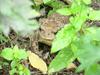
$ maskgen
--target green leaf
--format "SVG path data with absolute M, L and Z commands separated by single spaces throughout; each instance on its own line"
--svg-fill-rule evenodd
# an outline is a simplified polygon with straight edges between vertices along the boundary
M 71 15 L 71 11 L 67 8 L 60 8 L 62 9 L 58 9 L 56 12 L 62 15 L 66 15 L 64 16 L 68 15 Z
M 24 69 L 24 66 L 21 64 L 18 65 L 18 70 L 21 71 Z
M 78 49 L 74 54 L 78 59 L 79 57 L 79 60 L 81 64 L 79 68 L 78 67 L 77 71 L 80 71 L 86 68 L 87 67 L 91 66 L 92 65 L 96 62 L 99 62 L 100 60 L 100 38 L 99 40 L 100 36 L 100 35 L 97 34 L 100 33 L 100 27 L 99 29 L 91 30 L 94 28 L 90 28 L 90 30 L 89 28 L 87 32 L 85 32 L 85 35 L 81 36 L 79 41 L 77 42 L 76 43 L 76 44 L 78 48 Z
M 90 0 L 84 0 L 82 1 L 86 4 L 91 4 L 93 2 Z
M 12 67 L 10 68 L 15 68 L 19 63 L 17 60 L 13 60 L 10 65 Z
M 16 67 L 18 67 L 19 75 L 30 75 L 30 73 L 29 69 L 24 66 L 25 65 L 20 64 Z
M 100 75 L 100 64 L 95 64 L 89 67 L 85 70 L 85 75 Z
M 49 67 L 49 73 L 55 72 L 65 68 L 74 60 L 73 52 L 68 48 L 65 48 L 61 50 L 53 60 L 50 64 Z
M 72 27 L 73 25 L 76 30 L 77 31 L 79 31 L 86 20 L 85 14 L 84 16 L 77 15 L 76 17 L 72 17 L 70 18 L 70 22 L 72 25 Z
M 2 24 L 2 28 L 3 26 L 2 31 L 7 37 L 8 35 L 9 34 L 11 29 L 13 29 L 16 33 L 20 33 L 18 34 L 22 36 L 27 36 L 32 35 L 29 33 L 33 33 L 33 31 L 37 29 L 38 27 L 39 29 L 39 25 L 36 20 L 32 19 L 34 20 L 28 20 L 35 17 L 40 16 L 39 12 L 38 12 L 35 10 L 31 8 L 32 4 L 33 3 L 29 0 L 22 1 L 18 0 L 12 0 L 14 1 L 8 0 L 2 0 L 4 1 L 0 0 L 0 21 Z
M 58 0 L 51 0 L 51 1 L 47 3 L 47 5 L 52 7 L 53 9 L 54 10 L 55 10 L 66 7 L 66 5 L 62 2 Z
M 100 28 L 96 27 L 91 27 L 87 28 L 85 33 L 87 37 L 88 36 L 90 39 L 90 40 L 99 41 L 100 41 L 100 35 L 98 35 L 100 32 Z
M 79 5 L 77 2 L 73 2 L 70 8 L 72 14 L 76 14 L 81 11 L 81 7 L 80 2 L 79 0 Z
M 18 69 L 14 68 L 9 71 L 10 73 L 10 75 L 15 75 L 13 74 L 17 73 L 17 70 Z
M 0 0 L 0 13 L 5 15 L 8 16 L 14 14 L 12 12 L 12 8 L 13 6 L 11 0 L 7 1 L 9 0 Z
M 100 10 L 91 10 L 89 13 L 89 19 L 92 20 L 100 20 Z
M 19 75 L 23 75 L 25 73 L 23 71 L 19 71 Z
M 75 16 L 70 18 L 70 23 L 75 27 L 78 32 L 86 21 L 87 20 L 87 16 L 88 10 L 86 6 L 82 6 L 81 11 L 81 13 L 80 13 Z
M 1 55 L 2 57 L 8 60 L 13 60 L 14 56 L 13 58 L 13 50 L 10 48 L 6 48 L 2 50 Z
M 24 67 L 24 71 L 23 71 L 25 75 L 31 75 L 30 72 L 30 70 L 28 68 Z
M 63 28 L 57 33 L 56 37 L 53 42 L 52 44 L 51 53 L 56 52 L 64 48 L 65 47 L 66 47 L 70 44 L 74 37 L 76 32 L 74 28 L 72 27 L 74 26 L 66 25 L 65 24 L 64 28 Z
M 52 0 L 43 0 L 44 3 L 47 3 Z
M 15 58 L 22 59 L 27 59 L 27 55 L 28 56 L 25 50 L 23 49 L 24 50 L 20 49 L 19 51 L 14 54 L 18 57 Z
M 23 36 L 23 37 L 32 35 L 33 34 L 35 33 L 33 31 L 39 28 L 38 23 L 38 22 L 34 20 L 32 21 L 27 21 L 23 23 L 22 21 L 24 20 L 20 21 L 20 18 L 18 22 L 18 19 L 17 21 L 13 21 L 13 22 L 15 25 L 15 26 L 11 26 L 13 30 L 14 29 L 18 34 L 19 32 L 19 35 Z M 18 25 L 20 22 L 21 26 Z M 14 27 L 16 26 L 17 28 Z M 27 31 L 26 29 L 27 27 Z M 33 33 L 32 34 L 32 32 L 33 32 Z
M 14 58 L 16 59 L 20 59 L 18 60 L 23 59 L 27 59 L 27 55 L 28 56 L 26 51 L 24 50 L 26 49 L 18 49 L 17 45 L 16 47 L 15 45 L 13 49 L 14 53 Z

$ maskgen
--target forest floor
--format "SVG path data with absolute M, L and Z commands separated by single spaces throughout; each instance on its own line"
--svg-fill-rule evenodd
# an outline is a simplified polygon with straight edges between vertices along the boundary
M 49 65 L 51 61 L 52 61 L 56 54 L 51 54 L 50 51 L 51 45 L 49 44 L 48 46 L 48 42 L 38 41 L 40 40 L 38 40 L 41 36 L 37 36 L 37 34 L 33 34 L 36 36 L 35 37 L 31 37 L 27 38 L 17 36 L 13 31 L 12 31 L 9 36 L 10 40 L 6 42 L 2 43 L 0 43 L 0 49 L 3 49 L 7 47 L 11 47 L 12 45 L 16 45 L 17 44 L 19 48 L 24 48 L 28 50 L 30 50 L 35 53 L 39 56 L 45 61 L 47 65 Z M 73 69 L 68 69 L 70 70 L 64 69 L 58 72 L 53 74 L 54 75 L 83 75 L 83 71 L 82 73 L 75 73 L 75 70 Z M 31 73 L 31 75 L 43 75 L 40 71 L 34 68 L 34 69 L 30 67 Z M 95 9 L 100 9 L 100 3 L 96 2 L 96 0 L 94 0 L 91 6 Z M 0 75 L 8 75 L 8 71 L 7 68 L 2 69 L 4 70 L 0 70 L 1 74 Z M 94 22 L 89 22 L 90 25 L 95 25 L 100 26 L 100 22 L 96 21 Z M 75 63 L 77 66 L 79 64 L 76 60 Z M 38 31 L 35 32 L 40 32 L 41 34 L 42 35 L 42 34 L 39 29 Z M 45 21 L 48 21 L 46 20 L 42 21 L 45 23 Z M 51 36 L 50 34 L 50 37 L 48 36 L 49 39 Z M 43 37 L 46 38 L 48 37 Z

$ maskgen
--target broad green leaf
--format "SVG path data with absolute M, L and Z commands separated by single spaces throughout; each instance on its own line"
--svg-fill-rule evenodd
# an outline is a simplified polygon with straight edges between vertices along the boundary
M 66 25 L 65 24 L 64 28 L 63 28 L 57 33 L 56 37 L 53 42 L 52 44 L 51 53 L 56 52 L 64 48 L 65 47 L 67 47 L 71 42 L 75 36 L 76 31 L 75 30 L 73 27 L 74 26 Z
M 18 64 L 19 66 L 19 62 L 17 60 L 13 60 L 10 65 L 12 69 L 13 68 L 15 68 Z
M 1 55 L 2 57 L 8 60 L 13 60 L 14 56 L 13 58 L 13 50 L 10 48 L 6 48 L 2 50 Z
M 34 13 L 33 17 L 37 17 L 41 15 L 39 12 L 33 9 L 32 12 L 33 15 Z M 30 17 L 32 17 L 31 15 Z
M 31 35 L 32 33 L 31 34 L 32 31 L 37 29 L 39 27 L 37 21 L 33 20 L 34 21 L 29 21 L 19 18 L 15 18 L 17 19 L 12 19 L 11 22 L 10 27 L 16 32 L 23 36 Z M 24 21 L 26 22 L 23 22 Z M 27 28 L 27 29 L 26 30 L 26 28 Z
M 49 16 L 56 12 L 56 9 L 51 10 L 49 11 L 48 16 Z
M 74 59 L 74 56 L 72 51 L 68 48 L 65 48 L 61 50 L 53 60 L 50 64 L 49 67 L 49 71 L 47 72 L 51 73 L 53 72 L 60 71 L 62 69 L 66 68 Z
M 80 10 L 81 12 L 81 8 L 80 1 L 79 2 L 79 6 L 77 2 L 73 2 L 70 8 L 72 14 L 77 14 Z
M 89 13 L 89 19 L 92 20 L 100 20 L 100 10 L 91 10 Z
M 18 0 L 13 0 L 12 2 L 13 6 L 14 7 L 12 7 L 15 12 L 16 13 L 18 13 L 15 15 L 19 16 L 17 15 L 24 17 L 24 19 L 26 19 L 29 20 L 27 19 L 34 17 L 32 16 L 36 14 L 32 13 L 33 11 L 31 7 L 32 3 L 30 0 L 20 0 L 22 1 Z M 13 13 L 14 13 L 14 12 L 13 11 Z
M 82 1 L 86 4 L 91 4 L 93 2 L 90 0 L 84 0 Z
M 88 9 L 89 8 L 83 5 L 81 8 L 81 14 L 80 11 L 77 15 L 70 18 L 70 22 L 76 29 L 76 31 L 79 31 L 82 27 L 86 21 L 88 17 L 87 15 L 89 11 Z
M 24 71 L 23 71 L 25 75 L 31 75 L 30 70 L 28 68 L 24 67 Z
M 43 0 L 44 3 L 47 3 L 52 0 Z
M 24 66 L 21 64 L 18 65 L 18 70 L 21 71 L 24 69 Z
M 82 0 L 73 0 L 73 3 L 80 4 L 81 4 Z
M 12 9 L 13 6 L 11 0 L 7 1 L 9 0 L 0 0 L 0 14 L 4 14 L 4 15 L 8 16 L 13 14 Z
M 12 70 L 16 68 L 18 70 L 12 73 L 18 73 L 20 75 L 21 74 L 22 75 L 26 74 L 24 75 L 30 75 L 30 71 L 23 65 L 19 63 L 21 62 L 13 60 L 11 63 L 11 66 Z
M 18 50 L 20 51 L 15 52 L 14 55 L 16 58 L 21 59 L 27 59 L 27 55 L 28 56 L 25 50 L 23 49 L 24 50 L 20 49 Z
M 78 31 L 79 31 L 86 20 L 85 14 L 84 16 L 85 17 L 83 17 L 79 15 L 75 16 L 77 17 L 72 17 L 70 18 L 70 22 L 72 25 L 72 27 L 73 25 L 77 32 Z
M 100 35 L 98 35 L 100 32 L 100 28 L 96 27 L 91 27 L 87 28 L 85 33 L 88 38 L 88 35 L 90 40 L 98 41 L 99 43 L 100 39 Z M 88 40 L 87 39 L 87 41 L 88 41 Z
M 17 70 L 18 69 L 14 68 L 9 71 L 10 75 L 15 75 L 13 74 L 17 73 Z
M 85 69 L 85 75 L 100 75 L 100 64 L 93 64 L 93 65 Z
M 18 49 L 18 46 L 16 44 L 13 49 L 14 57 L 16 59 L 20 59 L 18 60 L 23 59 L 27 59 L 27 55 L 28 56 L 26 51 L 24 50 L 26 49 Z
M 18 60 L 22 59 L 26 59 L 27 57 L 27 53 L 23 50 L 18 50 L 20 51 L 15 51 L 14 54 L 14 58 L 16 59 L 20 59 Z
M 20 72 L 17 74 L 22 75 L 25 73 L 23 71 L 18 71 Z
M 39 12 L 38 12 L 34 9 L 31 8 L 32 2 L 31 4 L 30 0 L 26 0 L 23 2 L 22 0 L 22 2 L 18 0 L 14 0 L 13 4 L 14 2 L 14 9 L 17 14 L 15 14 L 23 17 L 23 18 L 29 20 L 27 19 L 33 18 L 39 16 L 40 16 Z M 13 11 L 13 13 L 14 13 L 14 12 Z
M 35 17 L 40 16 L 40 13 L 35 10 L 31 8 L 32 4 L 33 3 L 29 0 L 23 0 L 25 1 L 21 0 L 23 1 L 17 0 L 12 0 L 14 1 L 8 0 L 0 0 L 0 18 L 1 16 L 0 20 L 2 24 L 3 29 L 2 27 L 3 32 L 7 37 L 8 35 L 9 34 L 11 29 L 12 29 L 17 33 L 18 33 L 22 36 L 28 36 L 28 34 L 31 35 L 30 33 L 34 33 L 32 32 L 37 29 L 39 26 L 39 25 L 36 20 L 32 19 L 34 20 L 28 20 Z
M 16 16 L 10 17 L 12 18 L 6 17 L 2 17 L 2 21 L 4 25 L 3 26 L 3 33 L 4 31 L 5 35 L 8 35 L 10 31 L 10 28 L 12 28 L 15 32 L 20 34 L 22 36 L 27 36 L 32 34 L 34 33 L 30 33 L 34 31 L 32 30 L 35 30 L 39 27 L 37 21 L 33 20 L 34 21 L 29 21 L 24 19 L 21 17 L 14 15 Z M 26 28 L 27 28 L 27 29 L 26 30 Z M 5 29 L 6 29 L 6 30 L 5 31 Z
M 77 39 L 75 39 L 71 44 L 71 50 L 74 52 L 72 53 L 76 53 L 78 49 L 77 48 Z M 75 41 L 75 42 L 74 43 L 74 41 Z
M 52 0 L 46 4 L 52 7 L 52 8 L 56 10 L 62 8 L 66 7 L 66 5 L 62 2 L 58 0 Z
M 80 71 L 86 68 L 87 67 L 91 66 L 92 65 L 96 62 L 100 61 L 100 38 L 99 40 L 100 36 L 97 34 L 100 33 L 100 29 L 96 29 L 92 31 L 91 29 L 89 30 L 88 28 L 88 31 L 84 34 L 86 35 L 81 36 L 80 39 L 76 44 L 78 48 L 78 49 L 75 54 L 74 52 L 74 54 L 78 59 L 79 57 L 79 61 L 81 62 L 80 68 L 79 66 L 78 71 Z
M 59 8 L 56 12 L 62 15 L 71 15 L 71 11 L 67 8 L 61 8 L 60 10 Z

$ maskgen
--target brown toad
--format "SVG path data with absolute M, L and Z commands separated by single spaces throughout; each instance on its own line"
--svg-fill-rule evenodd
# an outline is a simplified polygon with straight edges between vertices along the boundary
M 60 14 L 55 13 L 49 16 L 47 17 L 49 18 L 43 18 L 39 20 L 40 24 L 41 24 L 39 34 L 39 42 L 41 42 L 48 45 L 51 45 L 52 41 L 55 37 L 55 35 L 57 32 L 59 30 L 66 24 L 68 23 L 69 19 L 67 16 L 60 15 Z

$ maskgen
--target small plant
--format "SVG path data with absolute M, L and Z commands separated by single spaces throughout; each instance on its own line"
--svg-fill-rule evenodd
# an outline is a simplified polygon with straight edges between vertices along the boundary
M 52 8 L 53 9 L 49 11 L 48 15 L 50 15 L 56 12 L 57 9 L 62 8 L 68 6 L 61 1 L 57 0 L 39 0 L 41 1 L 36 0 L 32 1 L 35 3 L 34 8 L 39 11 L 41 11 L 41 6 L 39 5 L 43 5 L 43 4 L 48 6 Z M 44 10 L 45 11 L 42 10 L 42 14 L 44 12 L 48 12 Z M 45 7 L 44 5 L 44 7 L 43 10 Z
M 39 26 L 39 25 L 35 19 L 31 20 L 30 19 L 40 15 L 39 12 L 38 12 L 34 9 L 31 8 L 32 4 L 33 5 L 31 1 L 29 0 L 19 1 L 21 0 L 12 0 L 14 1 L 10 0 L 0 0 L 0 33 L 1 33 L 3 32 L 7 37 L 8 35 L 9 34 L 11 29 L 15 30 L 14 31 L 22 36 L 26 36 L 30 33 L 33 33 L 33 30 L 36 30 Z
M 79 72 L 83 70 L 85 71 L 85 75 L 99 75 L 100 73 L 100 64 L 98 63 L 100 60 L 100 32 L 100 28 L 95 26 L 90 26 L 86 25 L 86 22 L 89 20 L 100 20 L 100 10 L 95 10 L 91 7 L 88 5 L 90 5 L 92 1 L 90 0 L 73 0 L 71 5 L 70 5 L 67 7 L 62 8 L 55 11 L 63 15 L 70 16 L 70 20 L 69 24 L 64 26 L 57 34 L 55 39 L 54 40 L 52 44 L 51 53 L 56 53 L 54 52 L 60 51 L 52 62 L 50 63 L 49 68 L 49 73 L 55 72 L 67 67 L 71 63 L 76 59 L 81 63 L 79 67 L 76 70 L 76 72 Z
M 49 11 L 48 15 L 50 15 L 56 12 L 57 9 L 62 8 L 68 6 L 66 5 L 62 2 L 58 0 L 47 0 L 47 2 L 43 2 L 46 4 L 44 5 L 47 5 L 53 8 L 53 9 Z M 44 0 L 44 1 L 45 1 L 46 0 Z
M 23 75 L 30 75 L 30 70 L 29 72 L 28 68 L 24 67 L 26 66 L 22 64 L 22 61 L 27 59 L 28 56 L 26 51 L 23 49 L 18 49 L 17 45 L 16 47 L 15 45 L 14 48 L 7 48 L 3 49 L 0 55 L 2 57 L 8 61 L 12 63 L 10 63 L 11 70 L 9 71 L 10 73 L 10 75 L 16 75 L 14 74 Z

